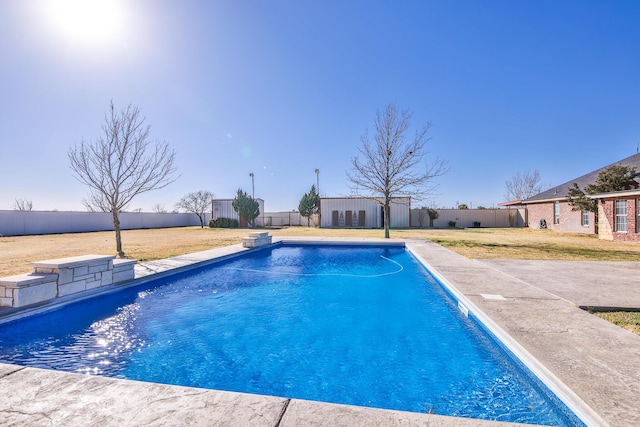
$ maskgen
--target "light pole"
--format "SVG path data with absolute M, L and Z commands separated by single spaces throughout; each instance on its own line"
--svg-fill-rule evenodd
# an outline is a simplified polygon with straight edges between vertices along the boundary
M 254 186 L 254 173 L 252 172 L 248 175 L 250 175 L 252 182 L 252 198 L 255 199 Z
M 317 191 L 317 198 L 318 218 L 318 225 L 320 228 L 321 224 L 321 219 L 320 204 L 320 200 L 319 181 L 319 175 L 320 171 L 319 169 L 315 169 L 315 173 L 317 178 L 317 183 L 316 187 Z

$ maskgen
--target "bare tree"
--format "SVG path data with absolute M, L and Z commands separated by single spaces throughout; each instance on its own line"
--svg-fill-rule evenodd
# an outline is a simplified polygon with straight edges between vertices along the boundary
M 382 205 L 384 212 L 384 222 L 385 238 L 389 238 L 390 204 L 392 197 L 410 195 L 419 200 L 431 196 L 437 187 L 431 181 L 447 172 L 446 162 L 437 158 L 429 165 L 424 159 L 426 155 L 425 144 L 432 139 L 427 134 L 431 126 L 430 122 L 417 131 L 413 137 L 409 139 L 407 134 L 411 123 L 412 113 L 408 111 L 398 111 L 397 107 L 391 103 L 383 111 L 377 110 L 375 124 L 375 135 L 372 142 L 367 131 L 361 138 L 362 146 L 358 148 L 362 158 L 352 157 L 352 169 L 346 173 L 351 182 L 353 195 L 359 195 L 364 190 L 363 196 L 368 197 Z
M 157 203 L 152 206 L 152 212 L 157 213 L 167 213 L 167 211 L 164 206 L 164 205 L 160 203 Z
M 31 200 L 19 199 L 15 199 L 13 206 L 13 209 L 17 211 L 32 211 L 33 207 L 32 201 Z
M 140 115 L 138 107 L 131 104 L 117 112 L 112 100 L 109 113 L 105 115 L 105 123 L 102 128 L 104 134 L 93 141 L 82 140 L 80 145 L 75 145 L 68 150 L 71 168 L 79 181 L 89 186 L 91 190 L 88 203 L 100 202 L 96 206 L 111 213 L 115 231 L 117 252 L 119 257 L 124 258 L 121 236 L 119 214 L 137 195 L 156 189 L 163 188 L 176 180 L 175 153 L 166 142 L 153 141 L 149 140 L 150 127 Z
M 193 213 L 197 215 L 201 223 L 201 228 L 204 228 L 204 224 L 205 214 L 211 207 L 212 200 L 214 196 L 211 192 L 204 190 L 199 190 L 199 191 L 190 193 L 181 198 L 175 205 L 177 209 L 181 209 L 189 213 Z
M 519 172 L 509 180 L 505 182 L 505 192 L 504 196 L 507 201 L 518 200 L 524 200 L 544 191 L 545 187 L 541 181 L 541 176 L 539 171 L 536 169 L 532 171 L 526 169 L 523 173 Z

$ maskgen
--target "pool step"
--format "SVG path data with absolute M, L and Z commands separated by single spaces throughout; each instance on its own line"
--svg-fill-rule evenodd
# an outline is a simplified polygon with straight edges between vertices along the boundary
M 270 236 L 268 232 L 251 232 L 248 237 L 243 238 L 242 243 L 244 248 L 255 248 L 264 246 L 272 244 L 272 236 Z

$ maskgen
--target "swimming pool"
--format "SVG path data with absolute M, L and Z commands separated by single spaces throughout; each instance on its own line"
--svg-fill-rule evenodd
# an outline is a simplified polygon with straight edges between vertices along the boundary
M 282 245 L 218 263 L 213 267 L 203 268 L 69 306 L 59 310 L 0 327 L 0 360 L 10 363 L 166 383 L 421 412 L 541 424 L 570 425 L 575 421 L 563 414 L 561 409 L 544 397 L 545 392 L 519 367 L 514 365 L 473 320 L 463 316 L 437 281 L 402 247 L 378 247 Z

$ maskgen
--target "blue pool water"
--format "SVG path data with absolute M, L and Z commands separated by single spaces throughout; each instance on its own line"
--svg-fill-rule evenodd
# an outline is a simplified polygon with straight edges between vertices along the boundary
M 535 424 L 572 425 L 577 422 L 539 388 L 473 320 L 463 316 L 441 286 L 403 247 L 304 246 L 284 245 L 227 260 L 205 268 L 70 305 L 62 309 L 0 326 L 0 362 L 164 383 L 420 412 Z

